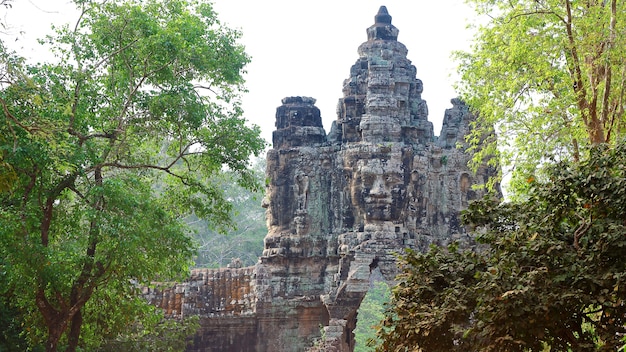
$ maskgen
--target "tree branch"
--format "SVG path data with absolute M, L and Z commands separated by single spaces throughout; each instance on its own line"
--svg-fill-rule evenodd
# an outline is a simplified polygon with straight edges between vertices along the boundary
M 551 10 L 536 10 L 534 11 L 524 12 L 513 15 L 508 19 L 507 23 L 511 22 L 515 19 L 521 17 L 536 15 L 543 15 L 541 14 L 549 15 L 553 15 L 560 19 L 561 21 L 565 20 L 559 15 Z
M 579 240 L 589 229 L 591 226 L 592 221 L 592 217 L 591 214 L 588 223 L 581 215 L 577 214 L 576 214 L 582 222 L 576 230 L 575 229 L 574 236 L 574 242 L 573 244 L 576 250 L 580 250 Z
M 177 174 L 171 170 L 173 163 L 165 167 L 156 165 L 146 164 L 127 165 L 121 164 L 116 161 L 111 163 L 103 163 L 98 166 L 103 168 L 108 167 L 113 167 L 123 169 L 150 169 L 162 171 L 168 174 L 177 178 L 184 184 L 188 186 L 191 185 L 184 176 Z
M 586 98 L 586 91 L 584 88 L 584 84 L 582 76 L 582 71 L 580 65 L 580 59 L 578 55 L 577 45 L 574 38 L 573 27 L 573 18 L 571 6 L 571 0 L 565 0 L 567 15 L 565 22 L 564 20 L 570 49 L 570 54 L 572 59 L 570 71 L 573 75 L 574 86 L 573 87 L 577 99 L 576 100 L 581 116 L 586 127 L 589 127 L 588 107 L 589 108 Z
M 96 63 L 94 64 L 93 68 L 95 69 L 99 67 L 101 65 L 108 61 L 113 57 L 137 43 L 139 39 L 135 39 L 126 45 L 114 51 Z
M 625 106 L 624 102 L 626 95 L 626 67 L 623 66 L 622 69 L 620 87 L 620 91 L 616 100 L 615 100 L 611 115 L 611 117 L 607 131 L 607 141 L 610 141 L 612 137 L 612 133 L 614 129 L 617 131 L 618 135 L 615 139 L 618 140 L 620 135 L 619 134 L 621 131 L 621 126 L 623 122 L 625 110 Z
M 53 215 L 54 203 L 57 199 L 59 194 L 64 190 L 72 186 L 77 178 L 78 174 L 76 172 L 65 177 L 60 183 L 50 191 L 46 198 L 45 204 L 43 208 L 43 213 L 44 215 L 40 227 L 41 244 L 45 247 L 49 246 L 48 245 L 49 239 L 48 237 Z
M 0 97 L 0 103 L 2 104 L 2 108 L 5 115 L 8 118 L 21 128 L 30 134 L 32 134 L 36 131 L 40 130 L 39 128 L 35 127 L 29 127 L 23 124 L 9 111 L 8 106 L 6 102 L 3 98 Z
M 606 60 L 605 67 L 605 78 L 603 102 L 602 119 L 603 128 L 607 128 L 606 124 L 609 120 L 610 107 L 610 101 L 609 103 L 611 89 L 612 79 L 612 60 L 608 59 L 610 60 Z M 611 0 L 611 16 L 609 26 L 609 36 L 606 50 L 609 56 L 612 54 L 612 49 L 613 49 L 616 36 L 616 32 L 615 32 L 617 12 L 616 5 L 616 0 Z M 610 129 L 613 122 L 611 118 L 611 125 L 608 126 Z

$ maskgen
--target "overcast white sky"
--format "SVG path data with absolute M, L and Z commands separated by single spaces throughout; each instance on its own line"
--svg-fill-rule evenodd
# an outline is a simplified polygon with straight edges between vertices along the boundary
M 365 30 L 372 24 L 379 7 L 384 4 L 393 18 L 392 22 L 400 31 L 398 40 L 406 45 L 409 51 L 408 57 L 417 68 L 417 75 L 424 83 L 423 97 L 429 104 L 429 119 L 435 124 L 435 133 L 438 134 L 445 109 L 451 107 L 450 99 L 457 95 L 452 86 L 455 80 L 455 65 L 450 58 L 452 50 L 468 50 L 471 33 L 466 28 L 469 19 L 473 18 L 473 12 L 460 0 L 323 0 L 309 1 L 285 0 L 213 0 L 221 22 L 243 31 L 242 41 L 253 60 L 247 68 L 246 84 L 249 91 L 243 98 L 246 119 L 262 127 L 264 138 L 271 142 L 271 134 L 274 128 L 275 109 L 281 104 L 281 99 L 287 96 L 301 95 L 316 98 L 327 133 L 336 116 L 335 109 L 341 94 L 343 80 L 348 78 L 351 65 L 358 59 L 357 47 L 367 39 Z M 10 32 L 3 35 L 5 40 L 11 42 L 26 55 L 34 55 L 35 39 L 48 33 L 51 23 L 75 22 L 69 0 L 14 0 L 13 8 L 8 11 L 5 21 L 12 26 Z

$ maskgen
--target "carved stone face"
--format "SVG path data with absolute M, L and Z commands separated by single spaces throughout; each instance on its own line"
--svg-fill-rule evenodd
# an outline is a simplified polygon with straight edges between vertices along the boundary
M 395 159 L 381 159 L 357 160 L 354 168 L 354 172 L 351 185 L 351 195 L 353 202 L 359 213 L 366 222 L 391 221 L 400 219 L 401 212 L 405 203 L 406 195 L 406 184 L 401 160 Z

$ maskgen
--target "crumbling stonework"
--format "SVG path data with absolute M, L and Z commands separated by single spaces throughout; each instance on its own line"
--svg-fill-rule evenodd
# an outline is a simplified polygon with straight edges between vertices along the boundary
M 269 182 L 263 206 L 267 208 L 268 232 L 262 257 L 254 267 L 194 271 L 190 279 L 166 291 L 150 291 L 145 294 L 172 316 L 179 317 L 194 314 L 202 317 L 202 330 L 194 337 L 192 351 L 292 351 L 319 350 L 352 351 L 355 345 L 352 331 L 356 325 L 358 306 L 368 290 L 371 270 L 379 270 L 389 283 L 393 283 L 397 270 L 395 255 L 407 248 L 426 250 L 430 244 L 445 244 L 455 240 L 465 241 L 469 239 L 460 223 L 459 214 L 469 201 L 482 196 L 472 185 L 484 183 L 492 170 L 484 168 L 476 175 L 468 169 L 464 138 L 473 117 L 462 101 L 453 98 L 451 108 L 446 111 L 440 137 L 436 137 L 428 117 L 427 103 L 421 97 L 423 84 L 416 76 L 416 69 L 407 58 L 407 48 L 397 40 L 398 30 L 391 23 L 391 17 L 383 5 L 375 17 L 375 24 L 367 29 L 367 41 L 358 48 L 359 56 L 343 86 L 343 97 L 339 100 L 336 119 L 327 135 L 313 97 L 285 97 L 276 114 L 276 130 L 273 135 L 273 148 L 267 154 L 267 178 Z M 323 334 L 325 341 L 318 341 Z

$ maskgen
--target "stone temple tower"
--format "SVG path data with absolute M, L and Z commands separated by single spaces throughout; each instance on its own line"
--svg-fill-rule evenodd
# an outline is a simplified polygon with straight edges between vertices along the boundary
M 453 240 L 471 241 L 459 220 L 459 212 L 482 193 L 471 186 L 484 183 L 494 170 L 483 168 L 477 173 L 469 171 L 467 164 L 471 156 L 465 152 L 464 136 L 468 133 L 473 116 L 461 100 L 451 99 L 452 107 L 445 112 L 441 135 L 436 137 L 428 117 L 427 103 L 421 97 L 424 85 L 416 76 L 416 69 L 407 57 L 408 49 L 397 40 L 399 32 L 384 5 L 375 16 L 374 24 L 367 29 L 367 41 L 359 46 L 357 59 L 343 85 L 343 95 L 338 102 L 337 117 L 327 135 L 322 125 L 320 112 L 311 97 L 286 97 L 277 111 L 272 149 L 267 152 L 267 193 L 262 205 L 267 209 L 268 234 L 265 239 L 263 254 L 254 267 L 211 270 L 195 270 L 189 280 L 164 290 L 147 291 L 146 295 L 174 318 L 198 314 L 201 318 L 202 328 L 194 338 L 190 351 L 303 351 L 312 349 L 317 339 L 324 334 L 326 341 L 317 344 L 317 350 L 352 351 L 354 347 L 353 329 L 356 325 L 358 308 L 370 285 L 370 278 L 374 270 L 392 285 L 397 274 L 396 255 L 408 248 L 425 251 L 430 244 L 446 244 Z
M 383 5 L 375 17 L 375 24 L 367 29 L 368 40 L 359 46 L 358 51 L 360 57 L 350 70 L 350 78 L 344 81 L 343 92 L 344 96 L 338 103 L 338 120 L 334 122 L 331 131 L 332 138 L 341 142 L 364 142 L 375 143 L 392 142 L 419 143 L 425 145 L 432 142 L 434 137 L 432 124 L 427 120 L 428 114 L 427 104 L 421 97 L 423 86 L 422 81 L 416 78 L 416 69 L 407 58 L 407 48 L 397 40 L 399 31 L 391 22 L 391 17 Z

